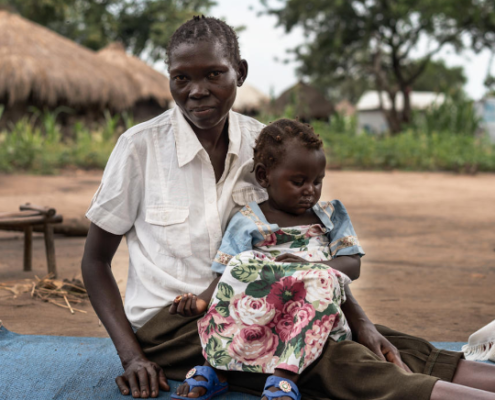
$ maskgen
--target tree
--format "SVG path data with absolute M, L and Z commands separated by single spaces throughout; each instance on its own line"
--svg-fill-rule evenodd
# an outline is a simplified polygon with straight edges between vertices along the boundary
M 461 91 L 467 80 L 462 67 L 448 67 L 443 60 L 429 61 L 424 71 L 412 85 L 412 91 L 430 91 L 448 93 L 456 93 Z M 335 82 L 328 90 L 330 97 L 335 101 L 346 99 L 355 104 L 363 94 L 369 90 L 376 90 L 373 81 L 367 77 L 361 76 L 354 77 L 350 76 L 340 82 Z M 387 79 L 393 80 L 393 76 Z
M 466 77 L 464 73 L 463 67 L 448 67 L 442 59 L 437 61 L 430 61 L 425 68 L 423 72 L 412 85 L 412 89 L 416 91 L 430 91 L 452 93 L 461 91 L 464 85 L 467 81 Z
M 392 104 L 391 110 L 383 110 L 392 133 L 400 132 L 403 123 L 411 122 L 410 92 L 420 77 L 424 74 L 434 55 L 447 45 L 451 45 L 458 53 L 468 46 L 476 52 L 495 43 L 495 3 L 491 0 L 285 0 L 261 0 L 265 7 L 265 12 L 277 17 L 277 24 L 289 32 L 296 27 L 302 28 L 308 41 L 292 50 L 300 64 L 298 70 L 301 75 L 306 76 L 321 86 L 331 87 L 339 84 L 352 77 L 368 78 L 375 88 L 386 93 Z M 420 59 L 413 59 L 411 55 L 421 41 L 429 44 L 425 53 Z M 400 91 L 404 97 L 403 111 L 396 108 L 396 98 Z
M 0 0 L 0 6 L 7 7 L 11 10 L 17 12 L 26 18 L 45 26 L 66 37 L 94 50 L 98 50 L 110 43 L 116 41 L 122 42 L 127 49 L 137 56 L 146 51 L 151 58 L 155 60 L 163 57 L 169 39 L 178 26 L 194 15 L 205 13 L 215 2 L 211 0 L 54 0 Z

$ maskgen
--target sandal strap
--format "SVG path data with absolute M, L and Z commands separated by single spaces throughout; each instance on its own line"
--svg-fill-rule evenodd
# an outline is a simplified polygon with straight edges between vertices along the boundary
M 281 378 L 273 375 L 268 377 L 264 387 L 263 396 L 266 396 L 268 400 L 271 400 L 285 396 L 287 396 L 295 400 L 301 400 L 301 395 L 297 386 L 292 380 L 285 378 Z M 273 392 L 267 389 L 274 387 L 281 389 L 280 383 L 285 381 L 285 382 L 290 384 L 291 390 L 287 392 L 280 390 Z
M 208 366 L 196 366 L 188 373 L 189 377 L 185 380 L 189 385 L 191 389 L 195 387 L 205 387 L 208 391 L 212 388 L 221 384 L 213 368 Z M 206 379 L 208 381 L 199 381 L 193 378 L 197 376 L 200 376 Z
M 203 387 L 208 390 L 212 387 L 212 384 L 210 382 L 206 381 L 199 381 L 193 378 L 189 378 L 184 381 L 185 382 L 189 385 L 190 390 L 191 389 L 193 389 L 195 387 Z

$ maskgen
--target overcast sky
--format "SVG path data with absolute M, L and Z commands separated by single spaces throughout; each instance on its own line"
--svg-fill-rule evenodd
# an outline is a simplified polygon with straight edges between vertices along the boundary
M 259 89 L 267 94 L 273 93 L 277 95 L 298 81 L 295 72 L 297 63 L 284 64 L 275 58 L 283 59 L 287 58 L 286 50 L 294 47 L 304 41 L 302 30 L 296 30 L 287 35 L 282 28 L 275 28 L 277 18 L 264 15 L 258 17 L 258 13 L 262 8 L 259 0 L 217 0 L 217 6 L 212 8 L 210 15 L 219 18 L 224 18 L 230 26 L 246 26 L 245 30 L 240 33 L 241 56 L 249 62 L 249 73 L 247 82 Z M 483 84 L 487 71 L 490 55 L 488 51 L 476 55 L 470 52 L 458 57 L 451 49 L 445 49 L 436 58 L 443 58 L 449 66 L 463 66 L 468 80 L 465 89 L 469 96 L 476 100 L 482 97 L 485 91 Z M 417 50 L 418 56 L 426 49 Z

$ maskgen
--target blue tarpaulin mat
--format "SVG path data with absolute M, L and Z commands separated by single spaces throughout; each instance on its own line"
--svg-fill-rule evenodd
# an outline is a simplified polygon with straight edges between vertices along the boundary
M 0 326 L 0 399 L 19 400 L 31 399 L 36 400 L 54 399 L 81 400 L 93 399 L 120 400 L 133 397 L 122 397 L 114 382 L 115 377 L 123 372 L 120 362 L 110 338 L 72 337 L 21 335 L 9 331 Z M 231 392 L 218 398 L 220 400 L 259 400 L 259 397 L 253 396 L 247 394 Z M 459 351 L 464 343 L 437 343 L 436 347 Z M 160 392 L 159 399 L 169 399 L 171 394 L 164 392 Z M 175 381 L 168 381 L 173 391 L 180 383 Z

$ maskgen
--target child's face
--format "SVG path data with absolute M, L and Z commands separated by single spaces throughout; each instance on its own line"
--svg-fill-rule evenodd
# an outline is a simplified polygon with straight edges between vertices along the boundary
M 256 175 L 261 185 L 266 188 L 269 195 L 269 202 L 271 206 L 279 210 L 295 215 L 299 215 L 303 214 L 317 203 L 321 195 L 322 185 L 322 181 L 325 175 L 326 160 L 325 155 L 322 149 L 316 150 L 307 149 L 295 139 L 287 144 L 286 151 L 281 161 L 261 175 L 258 167 Z
M 242 61 L 239 68 L 234 68 L 229 58 L 225 57 L 225 51 L 218 41 L 202 41 L 195 43 L 183 43 L 173 50 L 169 67 L 170 79 L 170 87 L 173 98 L 191 124 L 202 130 L 214 128 L 225 120 L 235 100 L 237 86 L 241 84 L 247 74 L 247 63 Z

